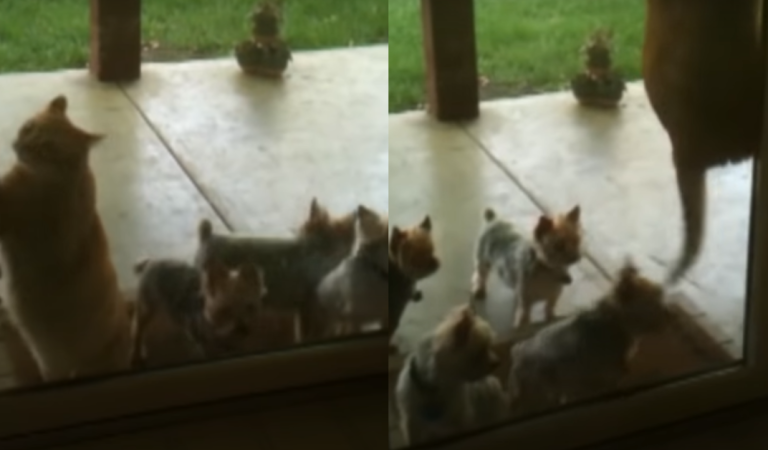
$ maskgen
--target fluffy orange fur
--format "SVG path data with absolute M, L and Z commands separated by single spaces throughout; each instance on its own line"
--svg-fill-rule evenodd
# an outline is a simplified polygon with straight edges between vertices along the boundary
M 706 171 L 711 168 L 741 161 L 755 155 L 760 147 L 764 118 L 764 46 L 762 42 L 762 0 L 717 1 L 667 0 L 647 0 L 645 39 L 643 51 L 643 77 L 647 94 L 654 111 L 670 137 L 683 218 L 683 247 L 667 278 L 667 283 L 675 283 L 684 277 L 698 259 L 704 241 L 707 197 L 706 186 Z
M 27 387 L 39 384 L 43 381 L 37 365 L 29 349 L 23 340 L 17 329 L 11 322 L 4 309 L 1 305 L 3 300 L 0 298 L 0 344 L 5 350 L 11 365 L 11 374 L 15 382 L 17 387 Z
M 96 209 L 96 189 L 94 177 L 88 162 L 90 149 L 103 138 L 75 126 L 67 117 L 67 98 L 58 95 L 41 111 L 25 123 L 13 144 L 17 159 L 13 167 L 0 180 L 0 241 L 5 264 L 3 274 L 7 278 L 9 295 L 5 300 L 10 317 L 35 359 L 46 382 L 128 369 L 130 349 L 130 307 L 121 296 L 114 267 L 110 259 L 107 237 Z

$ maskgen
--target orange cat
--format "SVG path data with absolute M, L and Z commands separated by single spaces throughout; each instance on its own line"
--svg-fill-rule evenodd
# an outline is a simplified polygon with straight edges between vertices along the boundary
M 129 368 L 130 358 L 130 307 L 119 292 L 117 276 L 109 255 L 107 238 L 96 208 L 96 185 L 88 162 L 90 149 L 103 137 L 84 131 L 71 123 L 66 113 L 68 99 L 59 95 L 43 110 L 25 123 L 12 146 L 18 161 L 0 180 L 0 242 L 5 265 L 3 275 L 8 284 L 8 297 L 4 299 L 11 319 L 30 349 L 46 381 L 55 381 L 77 376 L 87 376 Z

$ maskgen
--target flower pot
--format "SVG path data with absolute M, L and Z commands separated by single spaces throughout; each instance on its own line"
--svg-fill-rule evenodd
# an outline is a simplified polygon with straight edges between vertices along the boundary
M 291 52 L 287 45 L 279 41 L 273 42 L 269 44 L 264 44 L 250 40 L 241 42 L 235 49 L 235 55 L 239 65 L 244 72 L 251 75 L 262 76 L 273 78 L 277 78 L 281 77 L 291 60 Z
M 612 74 L 596 77 L 586 73 L 582 73 L 571 79 L 571 87 L 575 97 L 582 105 L 586 106 L 608 108 L 612 108 L 616 107 L 622 98 L 626 88 L 624 81 L 619 75 Z

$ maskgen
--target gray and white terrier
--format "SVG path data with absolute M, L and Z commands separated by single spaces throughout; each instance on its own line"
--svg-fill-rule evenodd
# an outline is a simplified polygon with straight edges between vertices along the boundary
M 389 264 L 388 219 L 361 205 L 358 209 L 355 224 L 355 243 L 353 252 L 322 280 L 317 291 L 318 304 L 328 326 L 326 336 L 335 336 L 359 332 L 367 325 L 376 324 L 384 328 L 388 327 Z
M 642 276 L 629 261 L 619 273 L 613 287 L 593 307 L 561 321 L 549 325 L 530 338 L 515 345 L 511 351 L 512 364 L 508 384 L 514 409 L 518 411 L 529 412 L 592 396 L 618 388 L 628 371 L 629 363 L 635 354 L 642 336 L 662 329 L 674 319 L 666 304 L 662 287 Z
M 567 213 L 553 217 L 542 215 L 533 231 L 532 239 L 522 234 L 511 222 L 499 219 L 493 209 L 487 209 L 484 216 L 486 223 L 478 241 L 476 251 L 476 266 L 472 281 L 474 300 L 483 300 L 486 296 L 486 285 L 492 270 L 496 269 L 503 283 L 515 292 L 516 302 L 522 309 L 519 325 L 526 325 L 530 322 L 531 310 L 535 302 L 545 301 L 545 315 L 548 322 L 555 318 L 555 308 L 564 286 L 572 282 L 572 277 L 568 272 L 570 267 L 581 259 L 581 244 L 580 207 L 576 206 Z

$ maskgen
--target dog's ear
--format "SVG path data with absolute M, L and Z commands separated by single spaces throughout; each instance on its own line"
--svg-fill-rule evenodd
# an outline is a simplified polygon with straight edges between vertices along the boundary
M 453 330 L 453 341 L 456 346 L 459 347 L 466 345 L 470 338 L 474 325 L 474 311 L 468 306 L 464 306 L 459 313 L 459 318 Z
M 617 278 L 614 290 L 617 300 L 622 301 L 631 301 L 637 291 L 639 272 L 637 268 L 631 260 L 627 260 L 619 272 Z
M 580 205 L 576 205 L 567 213 L 566 217 L 568 221 L 574 224 L 578 224 L 580 221 Z
M 406 238 L 405 233 L 399 228 L 395 226 L 392 229 L 389 245 L 390 253 L 393 255 L 397 255 L 400 247 L 402 243 Z
M 541 215 L 535 229 L 534 234 L 537 241 L 542 240 L 547 234 L 551 233 L 554 229 L 554 221 L 550 217 L 545 215 Z
M 230 272 L 229 273 L 229 268 L 220 261 L 216 259 L 210 259 L 205 265 L 204 269 L 203 269 L 205 277 L 205 288 L 210 293 L 216 292 L 222 285 L 228 281 Z
M 322 209 L 319 204 L 317 198 L 312 198 L 310 206 L 310 210 L 309 219 L 311 221 L 319 220 L 322 214 Z
M 421 223 L 420 226 L 421 229 L 426 231 L 431 233 L 432 229 L 432 223 L 431 218 L 428 214 Z

